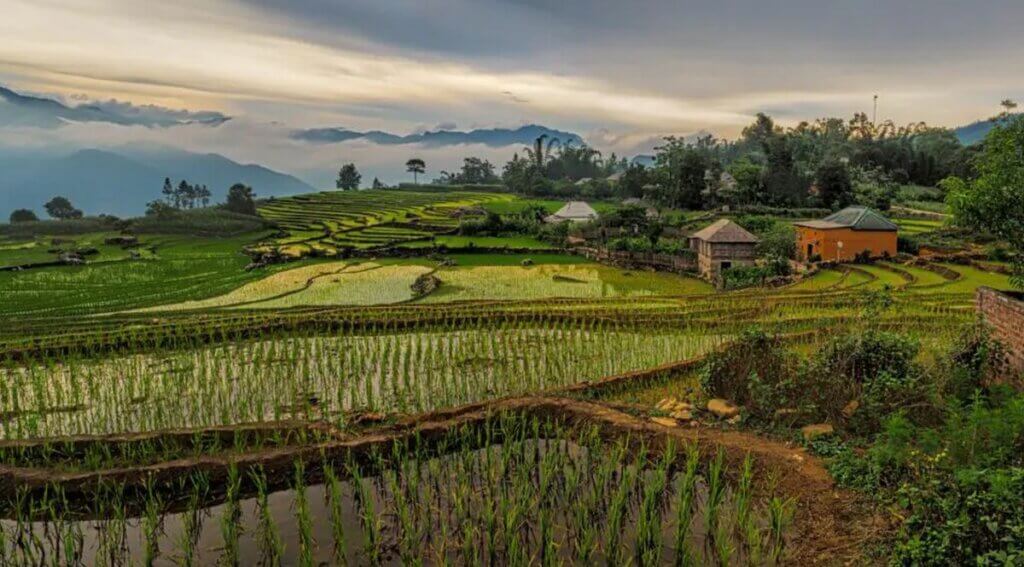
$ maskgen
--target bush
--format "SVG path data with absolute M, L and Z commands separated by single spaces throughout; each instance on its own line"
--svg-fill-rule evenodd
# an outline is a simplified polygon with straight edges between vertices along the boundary
M 897 252 L 904 253 L 913 255 L 917 255 L 920 249 L 920 243 L 916 237 L 905 235 L 898 235 L 897 242 Z
M 990 399 L 979 396 L 966 405 L 952 404 L 946 422 L 936 427 L 919 427 L 899 414 L 888 419 L 876 443 L 861 455 L 848 449 L 830 463 L 830 470 L 840 484 L 871 491 L 899 507 L 906 520 L 900 528 L 892 559 L 894 564 L 915 565 L 1013 565 L 1024 559 L 1024 395 L 1015 395 Z
M 169 217 L 154 215 L 133 219 L 130 226 L 132 231 L 141 234 L 181 234 L 213 237 L 230 236 L 273 228 L 272 224 L 259 217 L 236 213 L 218 207 L 181 210 Z
M 768 335 L 762 330 L 754 328 L 746 331 L 725 349 L 708 356 L 700 374 L 701 389 L 707 396 L 727 399 L 744 406 L 752 418 L 769 419 L 776 409 L 788 403 L 793 398 L 792 379 L 796 365 L 795 357 L 787 351 L 778 337 Z
M 971 399 L 978 391 L 983 389 L 988 379 L 1002 368 L 1006 361 L 1006 352 L 1002 344 L 992 338 L 990 328 L 982 322 L 978 322 L 965 332 L 957 335 L 950 349 L 948 358 L 950 362 L 946 382 L 943 386 L 943 393 L 954 399 L 965 401 Z
M 931 381 L 915 361 L 919 348 L 917 341 L 904 335 L 874 330 L 869 330 L 839 336 L 829 341 L 822 347 L 797 379 L 805 401 L 816 417 L 828 420 L 835 424 L 845 424 L 848 432 L 869 436 L 878 432 L 885 418 L 902 409 L 922 422 L 934 421 L 936 412 Z M 859 405 L 852 414 L 844 412 L 854 400 Z
M 763 285 L 766 280 L 773 275 L 772 269 L 768 267 L 754 266 L 737 266 L 721 271 L 722 285 L 724 289 L 739 289 L 759 285 Z

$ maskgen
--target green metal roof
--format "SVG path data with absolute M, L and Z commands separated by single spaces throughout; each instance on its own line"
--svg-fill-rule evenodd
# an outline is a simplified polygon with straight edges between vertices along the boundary
M 824 218 L 823 221 L 831 223 L 856 230 L 873 231 L 897 231 L 898 227 L 881 214 L 869 208 L 861 206 L 852 206 L 843 209 Z

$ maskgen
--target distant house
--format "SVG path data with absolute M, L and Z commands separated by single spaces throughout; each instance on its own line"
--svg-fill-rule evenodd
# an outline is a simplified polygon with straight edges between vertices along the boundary
M 869 208 L 861 206 L 850 206 L 820 220 L 803 221 L 795 223 L 797 230 L 797 254 L 804 261 L 819 260 L 841 262 L 851 261 L 864 254 L 872 258 L 897 255 L 897 226 L 881 214 Z
M 713 280 L 724 270 L 737 266 L 750 266 L 754 264 L 758 239 L 733 221 L 726 219 L 721 219 L 690 236 L 689 241 L 691 250 L 697 253 L 699 274 L 706 279 Z
M 622 178 L 626 171 L 618 171 L 608 176 L 606 179 L 609 183 L 618 183 Z
M 596 211 L 587 203 L 582 201 L 570 201 L 555 213 L 545 218 L 545 222 L 552 223 L 567 222 L 585 222 L 597 219 L 598 215 Z
M 634 156 L 630 161 L 630 165 L 636 165 L 647 168 L 651 168 L 655 167 L 656 163 L 656 157 L 652 155 L 639 154 L 641 155 Z

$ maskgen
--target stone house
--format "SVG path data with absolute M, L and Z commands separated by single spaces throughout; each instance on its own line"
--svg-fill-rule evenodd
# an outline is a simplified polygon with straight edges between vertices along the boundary
M 699 274 L 706 279 L 715 281 L 723 270 L 738 266 L 752 266 L 755 262 L 758 239 L 752 234 L 731 220 L 721 219 L 690 236 L 689 241 L 690 247 L 697 255 L 697 265 Z

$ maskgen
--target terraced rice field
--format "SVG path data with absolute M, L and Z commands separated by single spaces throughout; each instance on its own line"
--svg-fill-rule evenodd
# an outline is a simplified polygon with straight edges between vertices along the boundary
M 271 200 L 259 206 L 258 211 L 263 218 L 274 222 L 289 234 L 264 245 L 264 249 L 275 247 L 286 255 L 303 256 L 311 254 L 335 255 L 339 248 L 377 248 L 418 241 L 427 240 L 435 234 L 449 232 L 458 226 L 460 211 L 476 209 L 487 203 L 511 201 L 514 197 L 501 194 L 458 191 L 446 192 L 417 192 L 401 190 L 374 191 L 333 191 Z
M 939 220 L 903 218 L 892 219 L 899 227 L 901 234 L 908 235 L 916 235 L 934 231 L 943 227 L 945 223 Z
M 696 356 L 721 344 L 728 336 L 682 329 L 647 332 L 605 324 L 553 322 L 539 325 L 483 324 L 465 328 L 420 332 L 283 338 L 271 341 L 231 343 L 216 347 L 117 357 L 96 361 L 67 361 L 0 370 L 0 438 L 12 439 L 60 435 L 122 433 L 186 427 L 228 425 L 313 416 L 344 425 L 350 410 L 417 413 L 508 395 L 542 391 Z
M 525 267 L 503 266 L 484 266 L 445 268 L 436 273 L 443 283 L 438 290 L 419 301 L 423 303 L 496 299 L 505 300 L 531 300 L 547 298 L 602 298 L 651 296 L 655 295 L 674 296 L 694 295 L 714 292 L 712 286 L 698 279 L 662 273 L 624 271 L 620 269 L 596 264 L 576 265 L 545 265 Z

